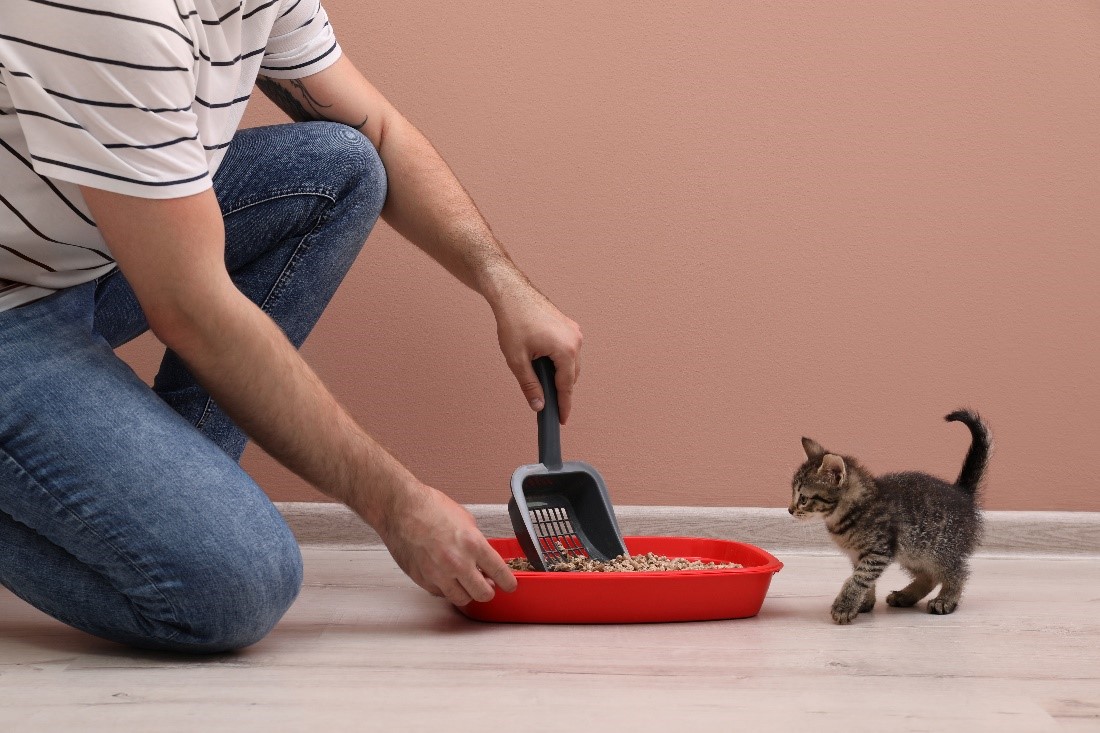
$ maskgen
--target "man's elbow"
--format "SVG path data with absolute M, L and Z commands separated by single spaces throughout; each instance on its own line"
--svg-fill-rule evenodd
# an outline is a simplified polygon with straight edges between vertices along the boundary
M 188 353 L 192 345 L 200 340 L 196 321 L 187 311 L 186 306 L 178 303 L 170 303 L 159 300 L 155 302 L 143 304 L 146 320 L 150 329 L 157 339 L 167 347 L 181 355 Z
M 224 312 L 232 306 L 232 295 L 237 293 L 234 286 L 232 294 L 188 291 L 178 287 L 165 288 L 152 297 L 145 298 L 142 303 L 148 325 L 156 337 L 168 348 L 185 357 L 196 349 L 202 348 L 218 331 L 218 324 L 224 320 Z

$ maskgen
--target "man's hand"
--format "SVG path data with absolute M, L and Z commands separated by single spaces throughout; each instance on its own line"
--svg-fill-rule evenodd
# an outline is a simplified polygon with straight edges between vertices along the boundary
M 488 543 L 478 529 L 472 516 L 461 506 L 437 490 L 421 484 L 416 491 L 405 492 L 375 526 L 397 564 L 413 581 L 434 595 L 441 596 L 458 606 L 464 606 L 473 600 L 484 602 L 491 600 L 494 595 L 494 586 L 508 592 L 516 590 L 517 581 L 504 560 Z
M 557 390 L 560 421 L 565 424 L 570 413 L 574 385 L 580 374 L 579 352 L 584 338 L 578 324 L 566 316 L 525 280 L 523 285 L 503 289 L 493 304 L 500 348 L 523 393 L 532 409 L 538 411 L 543 408 L 545 396 L 532 366 L 534 360 L 543 356 L 549 356 L 555 364 L 555 385 Z

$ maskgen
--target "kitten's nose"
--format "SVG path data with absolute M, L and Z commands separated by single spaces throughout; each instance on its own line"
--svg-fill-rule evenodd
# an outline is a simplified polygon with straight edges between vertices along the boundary
M 793 515 L 795 513 L 795 509 L 794 505 L 792 505 L 788 507 L 789 514 Z

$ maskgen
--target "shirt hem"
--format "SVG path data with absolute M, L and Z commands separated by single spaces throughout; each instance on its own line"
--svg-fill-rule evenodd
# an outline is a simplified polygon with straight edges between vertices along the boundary
M 319 73 L 336 63 L 342 56 L 342 47 L 337 43 L 334 51 L 310 64 L 298 68 L 282 70 L 263 67 L 259 70 L 259 75 L 274 79 L 299 79 Z
M 34 170 L 45 177 L 100 190 L 147 199 L 165 199 L 180 198 L 200 193 L 212 187 L 212 177 L 208 174 L 196 180 L 177 184 L 161 185 L 155 181 L 150 181 L 150 185 L 119 180 L 93 173 L 76 170 L 35 160 L 33 164 Z

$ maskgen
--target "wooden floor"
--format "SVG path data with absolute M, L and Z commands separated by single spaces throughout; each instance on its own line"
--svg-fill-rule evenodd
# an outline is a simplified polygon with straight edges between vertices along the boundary
M 245 652 L 205 659 L 135 652 L 87 637 L 48 619 L 0 589 L 0 731 L 360 731 L 618 731 L 676 733 L 703 731 L 1023 731 L 1100 731 L 1100 558 L 978 558 L 971 586 L 958 612 L 945 618 L 881 605 L 849 627 L 834 626 L 827 609 L 847 572 L 846 560 L 835 554 L 779 554 L 787 566 L 775 578 L 760 616 L 746 620 L 662 625 L 579 627 L 491 625 L 472 622 L 410 584 L 382 550 L 306 549 L 307 588 L 273 635 Z M 902 574 L 891 568 L 879 593 L 901 586 Z

